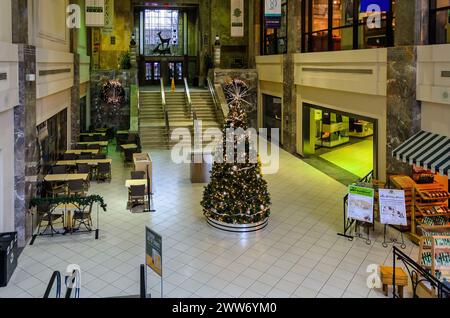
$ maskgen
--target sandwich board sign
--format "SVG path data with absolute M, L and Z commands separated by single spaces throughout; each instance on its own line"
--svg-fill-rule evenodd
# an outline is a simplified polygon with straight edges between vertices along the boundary
M 157 233 L 151 230 L 150 228 L 146 227 L 146 265 L 150 268 L 157 274 L 162 278 L 162 236 Z

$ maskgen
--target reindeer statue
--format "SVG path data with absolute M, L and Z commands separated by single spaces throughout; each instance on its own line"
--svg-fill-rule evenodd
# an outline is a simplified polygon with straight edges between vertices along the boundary
M 162 32 L 161 31 L 156 34 L 159 36 L 161 43 L 158 44 L 158 45 L 153 51 L 154 54 L 166 55 L 170 55 L 171 53 L 170 43 L 171 39 L 170 38 L 166 39 L 165 40 L 162 36 Z

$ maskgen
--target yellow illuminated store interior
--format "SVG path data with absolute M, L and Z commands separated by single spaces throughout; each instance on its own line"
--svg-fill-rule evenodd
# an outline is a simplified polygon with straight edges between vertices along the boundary
M 88 298 L 92 299 L 131 298 L 167 300 L 193 298 L 217 299 L 352 298 L 450 298 L 450 0 L 182 0 L 178 1 L 108 0 L 0 0 L 0 300 L 11 298 Z

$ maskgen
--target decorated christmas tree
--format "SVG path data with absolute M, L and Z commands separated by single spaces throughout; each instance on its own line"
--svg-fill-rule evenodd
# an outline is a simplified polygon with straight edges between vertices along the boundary
M 252 155 L 252 150 L 248 128 L 248 120 L 247 113 L 252 106 L 245 99 L 248 93 L 248 87 L 243 81 L 234 80 L 226 86 L 225 91 L 230 110 L 223 129 L 223 146 L 218 148 L 215 155 L 216 159 L 211 172 L 211 182 L 205 189 L 203 199 L 201 203 L 206 217 L 218 221 L 230 224 L 250 224 L 263 221 L 269 218 L 271 202 L 267 187 L 267 183 L 263 178 L 261 172 L 261 164 L 256 155 Z M 234 151 L 226 150 L 231 144 Z M 236 134 L 230 134 L 230 129 L 234 130 Z M 234 158 L 229 158 L 232 153 Z M 240 148 L 239 145 L 246 145 Z

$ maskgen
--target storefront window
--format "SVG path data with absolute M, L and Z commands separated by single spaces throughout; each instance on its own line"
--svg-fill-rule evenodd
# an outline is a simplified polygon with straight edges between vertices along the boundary
M 267 28 L 264 18 L 264 14 L 262 14 L 262 28 L 263 32 L 262 37 L 262 47 L 261 49 L 262 55 L 285 54 L 287 51 L 287 0 L 283 0 L 281 6 L 282 17 L 281 18 L 281 24 L 280 28 Z M 261 0 L 261 6 L 264 11 L 265 2 Z
M 430 0 L 430 44 L 443 44 L 450 43 L 450 0 Z
M 395 24 L 395 20 L 393 12 L 395 12 L 395 0 L 373 0 L 369 1 L 363 0 L 306 0 L 302 2 L 302 32 L 303 36 L 302 45 L 302 52 L 313 52 L 345 50 L 363 48 L 370 48 L 391 46 L 393 43 L 393 29 Z M 374 3 L 379 10 L 375 19 L 375 17 L 372 6 Z M 372 25 L 370 21 L 377 21 L 377 23 Z

